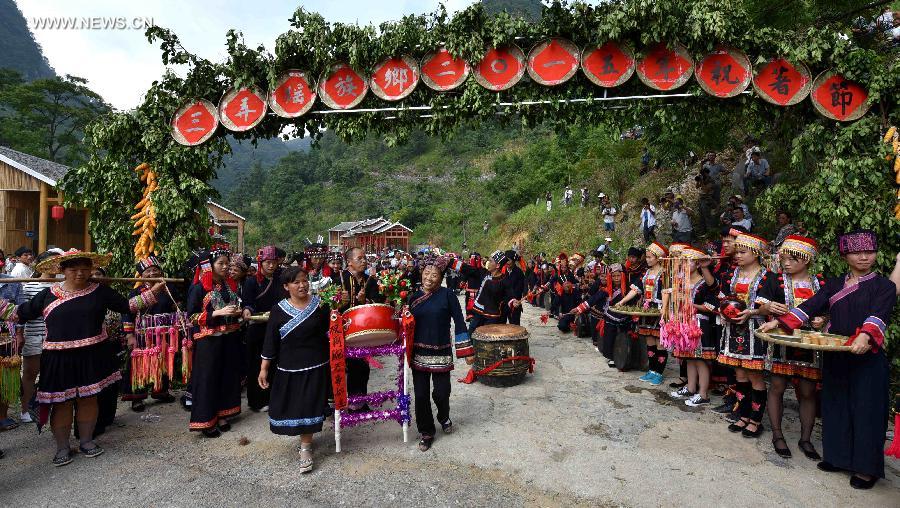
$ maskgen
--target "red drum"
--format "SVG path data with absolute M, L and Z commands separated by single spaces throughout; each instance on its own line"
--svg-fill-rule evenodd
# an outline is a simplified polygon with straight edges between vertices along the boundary
M 398 339 L 398 323 L 394 316 L 394 308 L 385 304 L 367 304 L 354 307 L 343 313 L 345 340 L 347 347 L 368 347 L 391 344 Z

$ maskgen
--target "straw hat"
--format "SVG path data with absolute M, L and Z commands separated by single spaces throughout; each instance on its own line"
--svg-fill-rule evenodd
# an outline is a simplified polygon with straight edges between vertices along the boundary
M 43 274 L 55 274 L 62 273 L 61 264 L 67 261 L 75 259 L 86 259 L 90 261 L 94 267 L 105 267 L 111 262 L 112 254 L 102 254 L 91 252 L 80 251 L 76 249 L 71 249 L 62 254 L 45 260 L 35 266 L 36 271 Z

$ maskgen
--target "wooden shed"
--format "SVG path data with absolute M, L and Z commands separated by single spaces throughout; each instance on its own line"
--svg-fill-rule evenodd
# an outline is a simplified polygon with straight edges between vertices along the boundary
M 232 211 L 217 203 L 210 200 L 207 203 L 207 208 L 213 224 L 213 229 L 212 234 L 221 234 L 223 230 L 234 229 L 237 234 L 237 241 L 236 252 L 245 253 L 244 230 L 245 230 L 246 218 Z
M 51 246 L 67 249 L 91 250 L 91 239 L 89 233 L 89 210 L 77 208 L 66 208 L 62 220 L 56 221 L 51 219 L 51 207 L 61 204 L 60 193 L 56 190 L 57 182 L 68 172 L 68 167 L 60 164 L 0 146 L 0 246 L 8 254 L 22 246 L 30 247 L 37 253 L 42 252 Z

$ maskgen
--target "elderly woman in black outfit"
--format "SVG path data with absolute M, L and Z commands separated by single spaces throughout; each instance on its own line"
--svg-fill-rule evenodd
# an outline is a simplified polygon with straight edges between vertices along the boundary
M 163 289 L 163 283 L 155 284 L 151 291 L 128 300 L 107 286 L 92 282 L 90 278 L 95 267 L 107 265 L 111 257 L 93 253 L 74 250 L 42 262 L 36 269 L 43 274 L 64 273 L 64 281 L 41 291 L 28 302 L 18 306 L 6 301 L 0 301 L 0 319 L 14 318 L 21 323 L 44 315 L 47 332 L 41 357 L 41 379 L 37 397 L 40 407 L 40 423 L 46 422 L 48 414 L 57 449 L 53 464 L 60 467 L 72 461 L 69 444 L 74 409 L 77 405 L 77 422 L 80 438 L 80 452 L 87 457 L 98 457 L 104 450 L 92 440 L 98 413 L 97 393 L 122 379 L 116 360 L 110 353 L 106 342 L 108 337 L 104 322 L 108 310 L 120 313 L 136 312 L 155 303 L 157 293 Z

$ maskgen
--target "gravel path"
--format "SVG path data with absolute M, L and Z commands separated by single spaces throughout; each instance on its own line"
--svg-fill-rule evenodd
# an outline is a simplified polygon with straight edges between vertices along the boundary
M 74 463 L 61 469 L 50 466 L 53 448 L 49 434 L 38 436 L 29 425 L 0 435 L 0 446 L 8 456 L 0 462 L 0 506 L 231 506 L 235 505 L 294 506 L 374 505 L 400 502 L 408 506 L 687 506 L 707 505 L 758 506 L 900 506 L 900 460 L 888 459 L 887 478 L 867 493 L 850 489 L 847 475 L 822 473 L 796 447 L 799 429 L 793 395 L 789 391 L 785 430 L 795 457 L 785 461 L 771 451 L 770 432 L 754 441 L 729 433 L 721 417 L 671 402 L 666 391 L 636 381 L 639 373 L 621 373 L 608 368 L 587 340 L 559 334 L 553 324 L 540 325 L 538 310 L 528 306 L 522 321 L 531 331 L 531 353 L 537 360 L 536 371 L 520 386 L 502 388 L 454 383 L 450 410 L 457 432 L 438 438 L 429 453 L 418 452 L 414 429 L 405 445 L 398 425 L 390 423 L 371 424 L 343 431 L 343 453 L 334 454 L 333 434 L 329 428 L 316 437 L 316 471 L 304 476 L 296 472 L 296 440 L 270 434 L 266 414 L 244 413 L 221 439 L 208 440 L 187 431 L 187 416 L 178 405 L 148 405 L 149 420 L 121 405 L 115 425 L 99 441 L 108 452 L 95 460 L 77 456 Z M 390 365 L 374 374 L 371 386 L 390 386 Z M 455 378 L 465 374 L 466 365 L 458 361 Z M 819 430 L 813 440 L 821 451 Z

